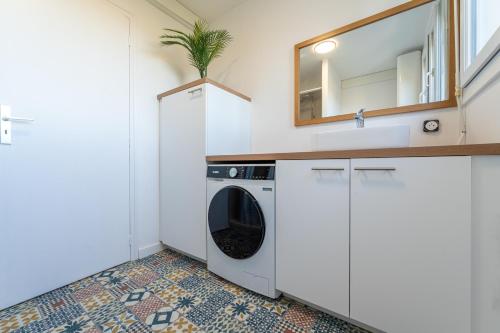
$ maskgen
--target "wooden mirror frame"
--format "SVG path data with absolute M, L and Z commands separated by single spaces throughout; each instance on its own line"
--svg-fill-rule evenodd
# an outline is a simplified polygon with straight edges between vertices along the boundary
M 348 120 L 353 120 L 355 113 L 344 114 L 322 118 L 310 119 L 300 119 L 300 101 L 299 92 L 300 70 L 300 49 L 307 47 L 321 41 L 379 21 L 398 14 L 426 4 L 436 0 L 412 0 L 408 2 L 354 22 L 334 30 L 317 36 L 297 44 L 294 47 L 294 69 L 295 73 L 294 84 L 294 104 L 295 126 L 301 126 Z M 455 56 L 454 0 L 448 0 L 449 4 L 449 17 L 448 21 L 449 27 L 449 34 L 448 39 L 449 43 L 448 78 L 448 100 L 427 103 L 410 105 L 367 111 L 365 113 L 365 117 L 371 117 L 422 111 L 435 109 L 455 107 L 457 105 L 455 97 L 455 75 L 456 71 Z

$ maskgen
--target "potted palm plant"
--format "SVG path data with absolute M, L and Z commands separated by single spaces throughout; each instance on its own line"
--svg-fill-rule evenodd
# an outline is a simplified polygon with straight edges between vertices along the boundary
M 198 20 L 194 25 L 192 33 L 184 33 L 184 32 L 172 29 L 163 29 L 168 32 L 168 33 L 161 36 L 161 43 L 165 45 L 179 45 L 185 48 L 188 52 L 188 58 L 192 66 L 196 67 L 199 72 L 201 78 L 206 78 L 208 66 L 212 60 L 220 56 L 222 52 L 228 45 L 231 41 L 232 37 L 227 30 L 222 29 L 218 30 L 211 30 L 209 24 L 204 20 Z

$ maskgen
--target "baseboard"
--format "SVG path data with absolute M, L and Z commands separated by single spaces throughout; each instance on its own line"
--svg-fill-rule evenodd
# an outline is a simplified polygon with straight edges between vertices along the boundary
M 163 247 L 171 250 L 175 252 L 177 252 L 183 255 L 206 264 L 206 259 L 203 259 L 185 252 L 176 248 L 172 247 L 168 245 L 165 245 L 162 241 L 161 243 Z
M 138 258 L 140 259 L 159 252 L 163 250 L 165 247 L 162 243 L 158 242 L 153 244 L 152 244 L 138 249 Z
M 350 323 L 374 333 L 384 333 L 384 332 L 360 322 L 350 318 L 334 312 L 313 304 L 302 299 L 289 294 L 284 292 L 281 293 L 286 297 L 291 299 L 297 302 L 308 306 L 312 308 L 320 311 L 342 320 L 346 322 Z

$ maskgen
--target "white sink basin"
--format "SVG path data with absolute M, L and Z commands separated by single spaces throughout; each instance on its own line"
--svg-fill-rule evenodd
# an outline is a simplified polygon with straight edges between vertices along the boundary
M 409 147 L 410 130 L 408 125 L 395 125 L 389 126 L 371 127 L 348 130 L 342 130 L 318 133 L 314 135 L 313 142 L 313 150 L 317 151 L 332 150 L 370 149 L 385 148 Z

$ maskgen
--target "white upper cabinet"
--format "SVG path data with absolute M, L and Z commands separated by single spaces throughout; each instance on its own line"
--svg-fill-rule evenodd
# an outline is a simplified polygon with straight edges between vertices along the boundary
M 355 159 L 351 160 L 351 275 L 350 282 L 351 318 L 389 333 L 439 333 L 443 332 L 470 333 L 471 321 L 470 295 L 471 291 L 470 269 L 471 251 L 471 169 L 471 157 L 432 157 L 428 158 L 389 158 Z
M 234 94 L 209 83 L 205 83 L 163 97 L 160 102 L 160 240 L 166 245 L 206 261 L 206 155 L 250 153 L 250 102 Z
M 349 316 L 349 160 L 304 160 L 302 161 L 277 161 L 276 182 L 277 197 L 276 202 L 276 279 L 277 289 L 328 310 L 345 316 Z

